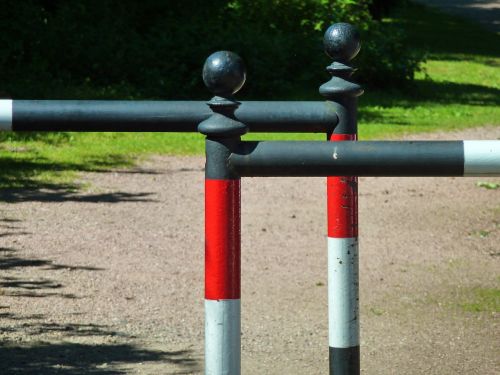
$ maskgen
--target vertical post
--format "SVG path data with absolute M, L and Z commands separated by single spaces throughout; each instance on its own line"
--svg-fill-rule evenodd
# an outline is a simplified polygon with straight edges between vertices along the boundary
M 328 252 L 328 300 L 329 322 L 329 375 L 360 375 L 359 320 L 358 234 L 357 177 L 332 176 L 327 178 Z M 327 136 L 330 141 L 357 140 L 357 97 L 363 93 L 362 87 L 348 80 L 355 70 L 346 64 L 358 54 L 360 47 L 360 39 L 357 30 L 349 24 L 338 23 L 331 26 L 325 33 L 324 42 L 325 52 L 335 61 L 326 69 L 332 76 L 331 80 L 320 87 L 319 92 L 329 100 L 333 101 L 339 118 L 338 126 Z
M 227 160 L 233 147 L 240 143 L 240 136 L 247 132 L 247 127 L 234 119 L 234 113 L 239 104 L 232 97 L 244 84 L 246 74 L 243 62 L 236 54 L 226 51 L 219 51 L 208 57 L 203 68 L 203 80 L 211 92 L 216 95 L 207 103 L 214 112 L 211 117 L 199 124 L 198 130 L 206 136 L 205 203 L 205 375 L 239 375 L 241 366 L 240 337 L 241 333 L 240 298 L 240 178 L 229 170 Z

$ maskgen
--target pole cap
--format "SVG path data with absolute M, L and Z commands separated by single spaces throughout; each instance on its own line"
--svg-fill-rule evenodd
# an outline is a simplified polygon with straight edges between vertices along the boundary
M 357 28 L 350 24 L 346 23 L 335 23 L 329 27 L 325 33 L 323 43 L 324 41 L 324 48 L 327 55 L 335 61 L 345 63 L 353 59 L 357 55 L 360 50 L 361 46 L 360 36 Z
M 214 95 L 226 98 L 231 97 L 243 87 L 246 79 L 246 68 L 242 59 L 235 53 L 228 51 L 219 51 L 210 55 L 205 62 L 202 73 L 203 80 L 206 86 Z

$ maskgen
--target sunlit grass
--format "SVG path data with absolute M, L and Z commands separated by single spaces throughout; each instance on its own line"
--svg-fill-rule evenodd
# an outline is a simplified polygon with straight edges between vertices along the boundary
M 458 305 L 465 311 L 472 312 L 500 312 L 500 289 L 477 288 L 470 291 L 467 299 Z
M 406 29 L 408 34 L 408 43 L 427 52 L 427 61 L 422 65 L 423 70 L 416 75 L 415 84 L 407 90 L 388 92 L 368 92 L 361 98 L 360 121 L 360 139 L 395 137 L 411 133 L 454 130 L 485 125 L 500 125 L 500 36 L 484 30 L 469 21 L 446 15 L 419 5 L 410 4 L 395 13 L 394 17 L 384 21 L 398 24 Z
M 500 125 L 500 58 L 492 59 L 489 63 L 470 61 L 444 60 L 428 60 L 424 66 L 425 70 L 417 75 L 413 93 L 367 93 L 365 98 L 361 97 L 360 132 L 360 138 L 365 139 L 380 137 L 395 136 L 418 132 L 445 131 L 487 125 Z

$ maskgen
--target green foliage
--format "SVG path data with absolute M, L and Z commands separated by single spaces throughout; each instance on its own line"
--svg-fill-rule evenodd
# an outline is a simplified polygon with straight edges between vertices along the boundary
M 424 58 L 424 54 L 422 50 L 414 49 L 408 41 L 403 30 L 388 24 L 374 23 L 365 31 L 363 40 L 365 40 L 359 59 L 357 63 L 360 67 L 360 72 L 359 76 L 361 81 L 371 87 L 384 88 L 394 88 L 407 85 L 413 81 L 416 72 L 420 71 L 420 65 Z
M 383 16 L 385 16 L 390 13 L 391 10 L 395 8 L 399 4 L 400 4 L 405 0 L 373 0 L 370 5 L 369 8 L 370 13 L 375 20 L 381 20 Z
M 241 55 L 248 64 L 249 79 L 241 97 L 258 97 L 262 99 L 288 97 L 299 87 L 309 87 L 308 95 L 316 95 L 318 85 L 328 78 L 323 68 L 330 63 L 322 51 L 322 35 L 328 24 L 341 21 L 353 23 L 359 27 L 365 44 L 359 58 L 354 64 L 360 67 L 359 80 L 380 85 L 398 85 L 412 79 L 421 57 L 407 49 L 402 32 L 373 20 L 369 11 L 370 0 L 216 0 L 201 2 L 196 0 L 172 1 L 148 0 L 77 0 L 71 1 L 51 0 L 3 0 L 0 15 L 0 95 L 26 98 L 207 98 L 207 93 L 201 81 L 200 72 L 204 59 L 213 51 L 221 49 L 233 50 Z

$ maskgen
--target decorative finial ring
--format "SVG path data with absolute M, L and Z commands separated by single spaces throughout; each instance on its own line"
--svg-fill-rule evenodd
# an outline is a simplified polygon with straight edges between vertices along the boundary
M 235 53 L 228 51 L 219 51 L 212 54 L 207 58 L 203 67 L 202 77 L 206 86 L 214 95 L 226 98 L 230 97 L 241 89 L 245 82 L 246 78 L 246 69 L 243 60 Z
M 335 23 L 328 28 L 324 36 L 324 48 L 327 55 L 335 61 L 346 63 L 354 58 L 358 53 L 361 47 L 360 36 L 358 30 L 350 24 L 346 23 Z

